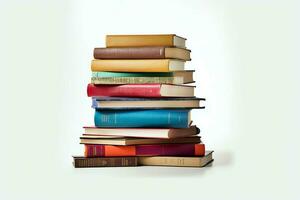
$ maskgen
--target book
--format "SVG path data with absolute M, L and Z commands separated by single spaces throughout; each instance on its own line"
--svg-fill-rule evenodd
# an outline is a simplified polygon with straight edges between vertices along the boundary
M 165 47 L 123 47 L 121 48 L 94 48 L 94 58 L 97 59 L 163 59 L 167 58 L 174 59 L 178 59 L 182 60 L 187 61 L 191 60 L 190 55 L 191 50 L 179 48 Z
M 138 157 L 138 165 L 145 166 L 167 166 L 186 167 L 202 167 L 206 166 L 213 161 L 213 151 L 205 151 L 205 155 L 203 156 L 186 157 L 168 156 L 158 156 L 142 157 Z
M 166 84 L 181 84 L 192 83 L 194 82 L 193 78 L 193 74 L 194 70 L 184 70 L 186 71 L 166 72 L 144 72 L 146 73 L 140 72 L 92 72 L 92 74 L 91 83 L 96 84 L 151 84 L 155 83 Z
M 73 156 L 73 164 L 75 168 L 79 168 L 98 167 L 122 167 L 137 166 L 137 157 L 97 157 L 89 158 L 82 156 Z
M 142 127 L 173 128 L 188 128 L 191 122 L 190 115 L 190 109 L 162 109 L 160 110 L 95 110 L 94 121 L 96 127 L 115 127 L 113 128 L 122 127 Z
M 185 62 L 181 60 L 169 59 L 130 59 L 132 60 L 126 59 L 116 59 L 112 60 L 98 59 L 94 59 L 91 63 L 91 70 L 94 71 L 102 71 L 123 72 L 162 72 L 179 71 L 184 70 L 184 64 Z
M 95 145 L 89 144 L 85 145 L 85 157 L 107 157 L 130 156 L 204 156 L 205 152 L 205 145 L 201 143 L 199 144 L 164 144 L 142 145 L 132 145 L 126 146 L 104 145 Z
M 187 143 L 196 144 L 201 142 L 201 140 L 199 136 L 194 136 L 179 138 L 164 139 L 158 138 L 133 138 L 128 137 L 118 138 L 103 138 L 100 136 L 95 136 L 89 137 L 89 135 L 83 135 L 80 139 L 80 144 L 94 144 L 115 145 L 131 145 L 152 144 L 168 144 L 166 143 L 173 144 L 183 144 Z
M 83 136 L 85 137 L 88 136 L 92 136 L 96 137 L 101 136 L 109 136 L 108 138 L 112 136 L 117 136 L 128 137 L 132 137 L 153 138 L 162 138 L 160 139 L 167 138 L 165 139 L 172 138 L 180 138 L 184 137 L 197 135 L 200 133 L 200 129 L 195 126 L 191 126 L 187 128 L 110 128 L 88 127 L 82 127 L 84 128 L 84 132 Z
M 203 98 L 149 98 L 136 98 L 116 97 L 93 97 L 92 100 L 92 107 L 98 109 L 161 109 L 166 108 L 166 109 L 170 108 L 175 109 L 196 109 L 205 108 L 204 104 L 202 103 L 206 100 Z
M 151 35 L 107 35 L 106 38 L 106 47 L 135 47 L 156 46 L 164 46 L 175 47 L 186 48 L 185 43 L 186 39 L 182 37 L 178 36 L 174 34 L 155 34 Z
M 113 97 L 194 97 L 194 86 L 179 85 L 161 84 L 137 84 L 115 85 L 102 85 L 88 84 L 87 89 L 87 95 L 90 97 L 104 96 Z

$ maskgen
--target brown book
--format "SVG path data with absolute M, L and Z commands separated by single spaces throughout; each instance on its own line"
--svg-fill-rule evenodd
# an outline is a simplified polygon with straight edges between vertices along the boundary
M 94 51 L 94 58 L 97 59 L 162 59 L 166 58 L 179 59 L 187 61 L 191 60 L 190 55 L 190 50 L 186 49 L 179 48 L 163 47 L 125 47 L 123 48 L 95 48 Z
M 80 138 L 80 144 L 93 144 L 114 145 L 129 145 L 150 144 L 175 144 L 177 143 L 182 144 L 187 143 L 196 144 L 201 142 L 200 137 L 198 136 L 193 136 L 181 138 L 164 139 L 156 138 L 134 138 L 124 137 L 118 138 L 114 137 L 110 138 L 107 136 L 101 137 L 103 136 L 95 136 L 85 135 L 81 137 Z
M 122 167 L 137 166 L 137 157 L 99 157 L 89 158 L 81 156 L 73 156 L 73 160 L 74 160 L 73 164 L 75 168 L 79 168 L 98 167 Z
M 213 161 L 213 151 L 205 151 L 205 156 L 185 157 L 181 157 L 173 156 L 175 157 L 169 156 L 157 156 L 143 157 L 139 157 L 138 160 L 138 165 L 147 166 L 167 166 L 186 167 L 203 167 L 207 165 Z

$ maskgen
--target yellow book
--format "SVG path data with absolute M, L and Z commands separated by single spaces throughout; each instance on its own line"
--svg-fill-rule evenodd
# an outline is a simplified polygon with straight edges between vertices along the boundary
M 107 35 L 106 38 L 106 47 L 137 47 L 158 46 L 164 46 L 173 47 L 186 48 L 185 43 L 186 39 L 178 36 L 174 34 L 161 34 L 159 35 Z
M 184 70 L 184 61 L 171 59 L 157 59 L 129 60 L 120 59 L 120 60 L 116 59 L 112 60 L 104 60 L 94 59 L 96 60 L 92 60 L 91 66 L 91 70 L 94 72 L 101 71 L 122 72 L 162 72 L 179 71 Z

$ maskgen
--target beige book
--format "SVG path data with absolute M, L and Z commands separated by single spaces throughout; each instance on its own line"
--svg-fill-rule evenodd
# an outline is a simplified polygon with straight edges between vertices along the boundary
M 203 167 L 212 162 L 213 160 L 213 151 L 205 151 L 205 156 L 199 157 L 182 157 L 160 156 L 142 157 L 138 157 L 138 165 L 147 166 L 167 166 L 186 167 Z

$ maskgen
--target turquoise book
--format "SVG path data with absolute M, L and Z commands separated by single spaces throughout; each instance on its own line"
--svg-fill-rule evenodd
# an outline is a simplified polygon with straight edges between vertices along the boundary
M 190 119 L 190 109 L 178 109 L 174 110 L 170 109 L 163 109 L 161 110 L 95 110 L 94 121 L 96 127 L 100 127 L 129 128 L 147 127 L 152 128 L 189 128 L 191 120 Z

